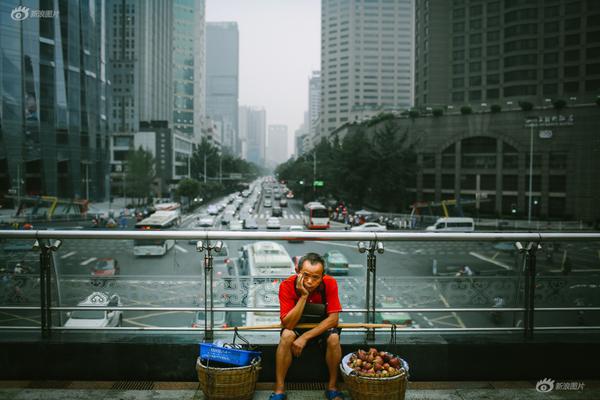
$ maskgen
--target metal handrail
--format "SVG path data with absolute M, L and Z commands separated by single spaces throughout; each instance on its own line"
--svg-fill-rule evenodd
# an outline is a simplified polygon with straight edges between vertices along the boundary
M 552 233 L 533 232 L 525 233 L 508 232 L 466 233 L 405 232 L 332 232 L 328 231 L 312 232 L 248 232 L 183 230 L 179 231 L 100 231 L 96 230 L 74 231 L 32 230 L 28 231 L 0 230 L 0 238 L 32 239 L 45 245 L 35 247 L 41 250 L 40 265 L 40 289 L 41 303 L 40 307 L 0 307 L 0 310 L 40 310 L 42 314 L 41 332 L 48 335 L 51 330 L 90 330 L 88 329 L 59 327 L 52 326 L 51 311 L 89 310 L 89 307 L 52 307 L 50 299 L 50 253 L 59 247 L 48 243 L 47 239 L 92 239 L 115 240 L 140 239 L 165 239 L 186 240 L 193 239 L 210 241 L 223 240 L 286 240 L 295 239 L 319 241 L 363 241 L 369 243 L 368 254 L 369 273 L 373 275 L 373 289 L 367 288 L 367 299 L 372 296 L 373 302 L 364 309 L 348 309 L 343 312 L 365 313 L 368 319 L 374 319 L 374 312 L 525 312 L 524 328 L 414 328 L 409 331 L 481 331 L 524 330 L 527 337 L 531 337 L 534 329 L 560 329 L 556 327 L 534 327 L 533 316 L 536 311 L 599 311 L 600 307 L 554 307 L 534 308 L 535 272 L 535 254 L 539 244 L 548 241 L 600 241 L 600 233 Z M 385 241 L 463 241 L 468 242 L 479 241 L 498 242 L 515 241 L 519 252 L 523 254 L 526 261 L 525 268 L 525 303 L 523 307 L 400 308 L 375 308 L 375 274 L 376 266 L 375 247 L 377 243 Z M 95 307 L 96 310 L 155 311 L 210 311 L 212 320 L 212 312 L 216 311 L 265 312 L 279 312 L 278 308 L 258 307 L 214 307 L 203 307 Z M 128 327 L 126 328 L 111 328 L 107 330 L 139 330 L 170 331 L 190 330 L 196 332 L 198 328 L 144 327 Z M 220 329 L 211 325 L 209 329 L 205 327 L 205 336 Z M 206 284 L 207 271 L 211 270 L 210 263 L 212 259 L 210 254 L 205 259 L 209 263 L 204 275 Z M 568 329 L 596 329 L 600 327 L 578 327 Z M 370 327 L 369 334 L 373 337 L 375 330 Z M 526 246 L 521 246 L 520 242 L 530 243 Z M 106 328 L 94 328 L 91 330 L 106 330 Z M 0 329 L 17 329 L 13 326 Z M 361 244 L 363 248 L 360 252 L 365 252 L 365 245 Z M 36 327 L 24 327 L 28 329 L 40 329 Z
M 298 239 L 321 241 L 368 241 L 372 240 L 385 241 L 527 241 L 537 242 L 554 241 L 600 241 L 600 233 L 580 233 L 536 232 L 527 233 L 513 232 L 473 232 L 467 233 L 403 232 L 386 232 L 324 231 L 315 232 L 293 231 L 282 231 L 278 232 L 262 231 L 249 232 L 245 231 L 191 230 L 163 231 L 150 231 L 122 230 L 118 231 L 82 230 L 73 231 L 53 230 L 0 230 L 0 238 L 29 239 L 102 239 L 106 240 L 127 239 L 164 239 L 187 240 L 193 239 L 202 240 L 277 240 Z

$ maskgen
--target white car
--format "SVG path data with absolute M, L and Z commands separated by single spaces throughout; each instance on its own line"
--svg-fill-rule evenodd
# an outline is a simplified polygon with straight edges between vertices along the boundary
M 231 220 L 229 224 L 229 229 L 232 230 L 243 230 L 243 221 L 236 219 L 235 220 Z
M 373 222 L 368 222 L 361 225 L 357 226 L 351 228 L 351 231 L 385 231 L 387 230 L 386 226 Z
M 209 205 L 207 209 L 207 212 L 211 215 L 217 215 L 219 212 L 219 208 L 215 205 Z
M 281 227 L 280 219 L 276 217 L 271 217 L 267 219 L 267 221 L 266 225 L 267 229 L 280 229 Z
M 206 216 L 201 218 L 200 218 L 197 224 L 198 227 L 202 227 L 206 228 L 211 227 L 214 225 L 215 221 L 214 217 L 210 216 Z
M 116 310 L 95 310 L 94 307 L 121 307 L 122 305 L 120 298 L 117 294 L 110 295 L 103 292 L 94 292 L 84 300 L 78 303 L 78 307 L 89 307 L 89 310 L 77 310 L 67 313 L 68 320 L 64 324 L 65 327 L 79 327 L 86 328 L 113 327 L 122 325 L 122 311 Z

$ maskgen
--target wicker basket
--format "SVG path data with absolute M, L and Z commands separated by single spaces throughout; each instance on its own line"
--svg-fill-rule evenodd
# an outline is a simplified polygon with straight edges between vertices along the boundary
M 203 392 L 206 399 L 213 400 L 248 400 L 253 398 L 260 369 L 261 360 L 259 358 L 253 361 L 251 365 L 242 367 L 220 368 L 210 366 L 210 362 L 207 366 L 198 356 L 196 367 L 198 378 Z
M 352 399 L 357 400 L 404 400 L 407 386 L 408 378 L 406 373 L 403 369 L 400 374 L 393 377 L 385 378 L 375 378 L 363 377 L 352 374 L 348 375 L 340 365 L 341 374 Z

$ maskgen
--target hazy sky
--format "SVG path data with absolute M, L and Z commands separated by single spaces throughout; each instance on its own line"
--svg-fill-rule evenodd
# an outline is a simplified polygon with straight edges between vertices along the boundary
M 320 0 L 206 0 L 206 21 L 234 21 L 238 23 L 240 39 L 240 90 L 239 105 L 264 106 L 267 114 L 267 124 L 287 124 L 290 141 L 296 129 L 301 125 L 304 113 L 308 108 L 308 79 L 312 70 L 320 70 Z M 294 149 L 291 144 L 288 149 Z

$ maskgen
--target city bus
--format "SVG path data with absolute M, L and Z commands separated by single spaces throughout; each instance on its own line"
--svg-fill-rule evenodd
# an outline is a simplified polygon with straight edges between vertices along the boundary
M 314 202 L 308 204 L 305 211 L 304 216 L 304 222 L 305 226 L 309 229 L 328 229 L 330 225 L 329 214 L 328 209 L 321 203 Z
M 136 224 L 136 229 L 145 230 L 169 230 L 174 228 L 180 224 L 180 214 L 179 210 L 170 210 L 168 211 L 157 211 L 149 217 L 137 223 Z M 174 246 L 175 242 L 173 239 L 136 239 L 134 242 L 134 249 L 133 247 L 134 256 L 162 256 L 166 254 L 168 250 Z
M 278 243 L 266 241 L 260 241 L 247 245 L 243 246 L 241 250 L 240 265 L 243 272 L 254 277 L 259 277 L 263 276 L 270 277 L 277 276 L 286 278 L 295 273 L 295 268 L 290 256 L 284 247 Z

